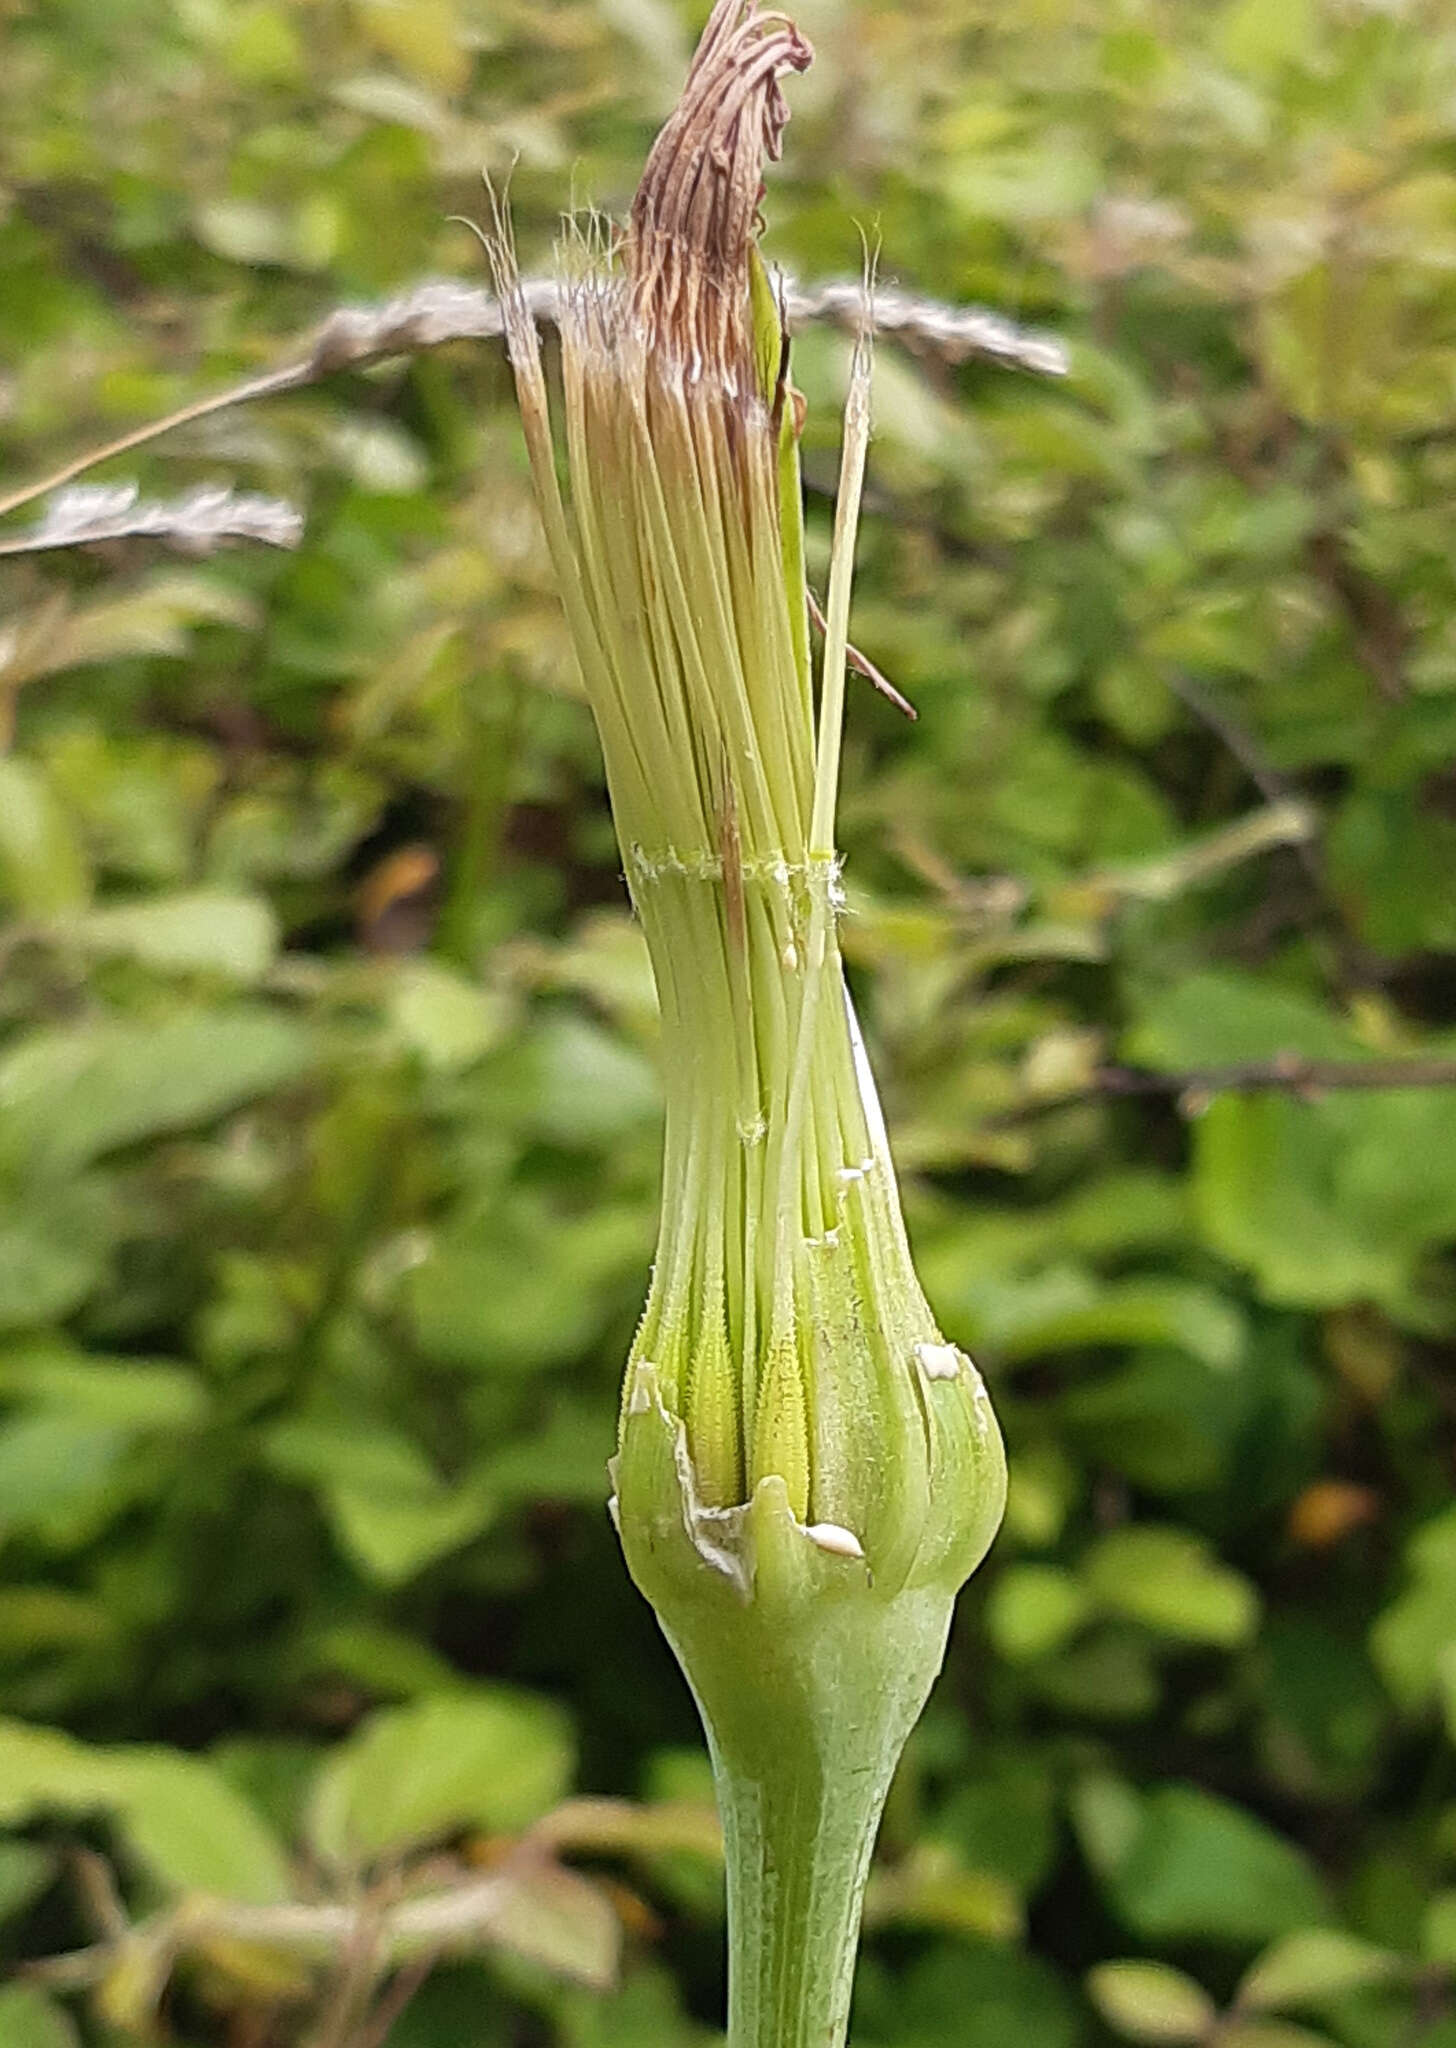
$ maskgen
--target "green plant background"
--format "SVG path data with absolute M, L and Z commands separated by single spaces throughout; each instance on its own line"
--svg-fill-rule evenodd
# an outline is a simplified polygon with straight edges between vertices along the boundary
M 1288 1053 L 1342 1060 L 1456 1052 L 1456 24 L 1441 0 L 808 1 L 797 13 L 817 47 L 767 199 L 769 253 L 805 280 L 856 273 L 865 230 L 890 280 L 1051 327 L 1074 358 L 1064 384 L 882 347 L 854 636 L 921 707 L 912 727 L 865 688 L 851 698 L 844 811 L 851 958 L 932 1299 L 991 1380 L 1015 1467 L 1007 1528 L 960 1608 L 946 1673 L 890 1801 L 855 2012 L 856 2048 L 1088 2048 L 1122 2039 L 1264 2048 L 1451 2048 L 1456 2041 L 1455 1093 L 1438 1089 L 1118 1101 L 1077 1094 L 1104 1058 L 1179 1071 Z M 624 895 L 497 346 L 464 344 L 215 418 L 107 471 L 162 495 L 217 478 L 292 498 L 308 517 L 299 551 L 189 559 L 137 547 L 4 566 L 0 618 L 0 1969 L 96 1940 L 109 1884 L 142 1935 L 113 1949 L 96 1997 L 27 1975 L 0 1992 L 4 2048 L 363 2045 L 372 2021 L 344 1984 L 217 1952 L 172 1968 L 144 1935 L 177 1900 L 394 1895 L 442 1844 L 476 1874 L 569 1792 L 618 1797 L 619 1848 L 548 1867 L 521 1940 L 440 1965 L 389 2030 L 390 2048 L 686 2048 L 715 2038 L 722 1932 L 693 1710 L 621 1563 L 602 1503 L 617 1387 L 652 1251 L 659 1125 L 651 986 Z M 0 0 L 0 455 L 7 484 L 283 356 L 331 307 L 437 274 L 479 278 L 480 167 L 506 178 L 528 270 L 573 196 L 619 212 L 681 76 L 696 19 L 664 0 Z M 812 564 L 822 578 L 847 343 L 822 328 L 800 338 Z

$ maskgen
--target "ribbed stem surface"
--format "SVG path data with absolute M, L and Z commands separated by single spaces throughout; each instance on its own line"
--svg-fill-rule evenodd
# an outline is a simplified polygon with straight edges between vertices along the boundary
M 850 1781 L 838 1768 L 791 1778 L 779 1773 L 765 1780 L 724 1771 L 718 1785 L 727 1856 L 730 1945 L 729 2048 L 840 2048 L 846 2033 L 864 1885 L 875 1832 L 888 1787 L 888 1772 Z
M 727 1870 L 729 1938 L 729 2048 L 842 2048 L 847 2029 L 862 1901 L 875 1836 L 896 1763 L 941 1662 L 952 1605 L 945 1591 L 921 1589 L 870 1606 L 857 1597 L 821 1600 L 790 1641 L 769 1615 L 745 1613 L 741 1630 L 726 1630 L 725 1656 L 696 1657 L 695 1681 L 713 1754 Z M 734 1657 L 758 1662 L 757 1683 L 725 1689 L 726 1665 Z

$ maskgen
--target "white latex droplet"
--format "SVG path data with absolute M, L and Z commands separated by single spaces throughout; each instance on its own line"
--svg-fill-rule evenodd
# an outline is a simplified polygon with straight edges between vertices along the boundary
M 959 1375 L 963 1356 L 953 1344 L 921 1342 L 915 1346 L 916 1359 L 928 1380 L 955 1380 Z

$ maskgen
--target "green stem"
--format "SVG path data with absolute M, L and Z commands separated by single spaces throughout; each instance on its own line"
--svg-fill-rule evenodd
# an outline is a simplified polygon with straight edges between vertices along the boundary
M 840 2048 L 847 2025 L 865 1877 L 889 1777 L 849 1780 L 827 1759 L 825 1768 L 786 1779 L 776 1772 L 765 1779 L 721 1771 L 718 1788 L 727 1857 L 730 1940 L 729 2048 Z
M 864 1889 L 879 1820 L 899 1756 L 939 1666 L 950 1616 L 948 1596 L 938 1589 L 905 1592 L 881 1604 L 871 1624 L 860 1600 L 830 1599 L 791 1640 L 757 1642 L 760 1683 L 746 1685 L 740 1669 L 736 1697 L 716 1688 L 716 1714 L 700 1692 L 712 1752 L 725 1847 L 729 1936 L 729 2048 L 841 2048 L 846 2036 Z

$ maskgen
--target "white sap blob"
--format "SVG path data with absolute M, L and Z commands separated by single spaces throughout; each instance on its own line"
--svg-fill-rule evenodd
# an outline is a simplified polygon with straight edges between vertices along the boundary
M 933 1343 L 922 1341 L 915 1346 L 915 1356 L 926 1378 L 932 1380 L 955 1380 L 959 1375 L 962 1363 L 962 1355 L 955 1345 L 947 1343 Z

